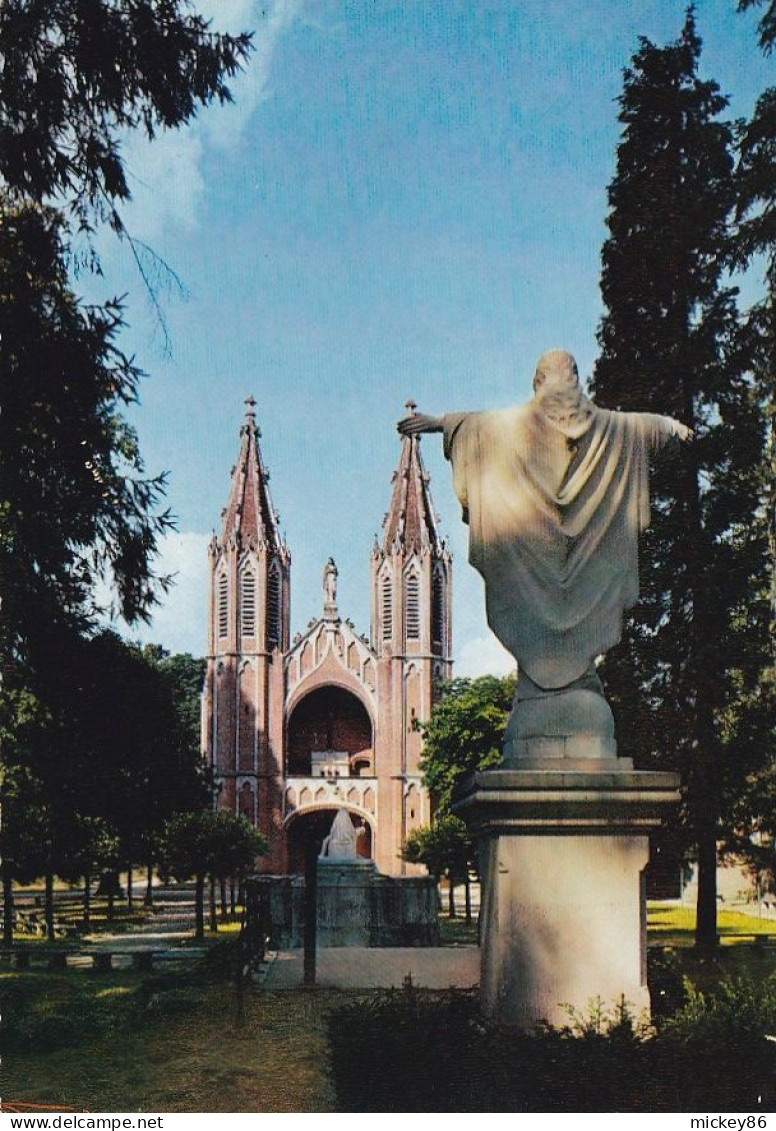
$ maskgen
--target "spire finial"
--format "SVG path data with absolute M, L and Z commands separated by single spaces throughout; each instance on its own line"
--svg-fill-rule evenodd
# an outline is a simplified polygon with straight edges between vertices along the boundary
M 406 402 L 405 408 L 406 407 L 410 416 L 414 416 L 417 405 L 411 398 Z
M 253 422 L 255 419 L 255 410 L 256 400 L 251 394 L 245 399 L 246 411 L 246 418 L 249 422 Z

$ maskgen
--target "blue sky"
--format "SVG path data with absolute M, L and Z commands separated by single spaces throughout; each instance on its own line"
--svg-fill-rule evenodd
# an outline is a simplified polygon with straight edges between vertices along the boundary
M 125 213 L 129 228 L 175 268 L 187 292 L 162 294 L 172 351 L 168 354 L 128 252 L 106 236 L 101 242 L 105 277 L 88 283 L 91 298 L 128 292 L 128 327 L 122 342 L 149 374 L 133 416 L 149 471 L 170 470 L 169 500 L 180 530 L 165 543 L 161 567 L 178 572 L 178 584 L 141 637 L 202 655 L 206 640 L 206 543 L 226 501 L 246 395 L 254 394 L 274 498 L 292 554 L 292 630 L 301 629 L 321 608 L 321 571 L 329 554 L 338 562 L 340 610 L 368 631 L 370 546 L 388 503 L 400 443 L 393 427 L 410 395 L 429 412 L 508 405 L 529 396 L 534 360 L 549 347 L 570 349 L 588 376 L 595 357 L 600 253 L 619 128 L 615 98 L 640 34 L 662 44 L 678 36 L 685 4 L 661 0 L 268 0 L 200 0 L 196 5 L 221 30 L 253 29 L 257 48 L 246 72 L 233 83 L 235 105 L 206 109 L 192 127 L 149 144 L 134 137 L 126 143 L 134 200 Z M 458 674 L 508 670 L 509 661 L 486 628 L 481 581 L 466 563 L 466 536 L 437 436 L 422 441 L 434 497 L 455 556 L 454 640 Z M 736 15 L 734 0 L 700 0 L 696 19 L 705 44 L 702 71 L 732 97 L 731 114 L 747 114 L 774 71 L 758 52 L 754 17 Z

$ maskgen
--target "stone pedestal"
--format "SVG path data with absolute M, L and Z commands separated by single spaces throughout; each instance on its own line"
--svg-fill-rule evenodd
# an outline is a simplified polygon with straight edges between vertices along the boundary
M 323 947 L 369 947 L 371 939 L 372 901 L 371 892 L 377 867 L 372 860 L 363 858 L 345 859 L 321 857 L 317 860 L 318 907 L 317 920 L 319 945 Z
M 648 834 L 679 803 L 677 774 L 633 771 L 622 759 L 601 760 L 598 768 L 566 759 L 563 769 L 503 769 L 478 773 L 468 779 L 453 808 L 479 840 L 482 888 L 481 989 L 483 1012 L 496 1021 L 529 1029 L 543 1020 L 559 1026 L 569 1021 L 569 1007 L 585 1017 L 599 999 L 609 1011 L 624 998 L 637 1015 L 649 1007 L 646 974 L 646 910 L 644 872 L 649 856 Z
M 439 946 L 438 916 L 439 906 L 436 880 L 431 876 L 389 877 L 380 875 L 372 861 L 360 859 L 344 860 L 324 858 L 317 861 L 317 942 L 320 947 L 364 946 L 375 947 Z M 253 955 L 262 955 L 267 938 L 271 949 L 299 948 L 303 943 L 305 877 L 263 875 L 247 878 L 246 927 L 249 949 Z

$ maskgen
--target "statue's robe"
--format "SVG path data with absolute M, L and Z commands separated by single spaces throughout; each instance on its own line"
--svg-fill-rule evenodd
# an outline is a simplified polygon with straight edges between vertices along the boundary
M 452 463 L 455 489 L 470 529 L 469 560 L 485 579 L 488 624 L 532 681 L 545 690 L 565 687 L 586 673 L 593 661 L 621 639 L 623 614 L 638 598 L 637 538 L 649 523 L 649 456 L 676 435 L 678 425 L 671 418 L 650 414 L 611 412 L 592 405 L 581 427 L 565 428 L 552 420 L 536 400 L 512 409 L 444 416 L 444 451 Z

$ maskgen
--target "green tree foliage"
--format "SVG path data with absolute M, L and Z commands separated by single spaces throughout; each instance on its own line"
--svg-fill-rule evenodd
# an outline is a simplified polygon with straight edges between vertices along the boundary
M 41 784 L 27 768 L 17 764 L 4 771 L 0 785 L 0 803 L 2 815 L 0 826 L 0 857 L 2 861 L 3 899 L 3 945 L 9 946 L 13 944 L 14 921 L 14 882 L 28 883 L 44 874 L 48 869 L 52 853 L 53 829 L 52 814 Z
M 65 202 L 83 229 L 106 219 L 117 232 L 125 231 L 117 206 L 131 197 L 121 145 L 126 130 L 140 130 L 151 139 L 162 129 L 179 128 L 192 120 L 200 107 L 214 100 L 231 101 L 227 80 L 243 66 L 251 49 L 250 35 L 219 35 L 183 0 L 49 0 L 45 3 L 7 0 L 0 9 L 0 177 L 14 198 L 39 202 Z
M 6 752 L 2 795 L 4 820 L 0 840 L 3 851 L 3 875 L 9 880 L 5 898 L 12 899 L 10 880 L 57 874 L 71 881 L 83 876 L 85 887 L 99 869 L 150 863 L 158 858 L 158 843 L 166 820 L 176 812 L 203 809 L 208 803 L 209 789 L 197 739 L 190 731 L 189 702 L 182 694 L 174 671 L 155 661 L 153 651 L 123 642 L 115 633 L 105 631 L 89 638 L 73 633 L 64 651 L 57 651 L 46 690 L 47 711 L 42 715 L 37 702 L 26 696 L 27 716 Z M 5 922 L 11 923 L 12 907 L 7 903 Z
M 248 58 L 250 36 L 220 36 L 183 0 L 9 0 L 0 7 L 0 407 L 0 568 L 3 578 L 3 615 L 0 621 L 0 731 L 6 800 L 12 810 L 15 796 L 33 798 L 51 826 L 45 870 L 49 890 L 53 871 L 69 867 L 80 850 L 78 820 L 109 819 L 130 859 L 152 828 L 181 802 L 170 796 L 185 778 L 177 722 L 164 717 L 156 740 L 142 722 L 166 713 L 158 681 L 138 700 L 133 690 L 152 678 L 132 657 L 106 638 L 93 640 L 101 591 L 129 624 L 146 617 L 165 582 L 153 573 L 159 538 L 171 527 L 170 513 L 160 510 L 165 477 L 146 477 L 136 437 L 121 413 L 136 399 L 141 372 L 118 348 L 123 309 L 118 301 L 88 307 L 74 296 L 67 270 L 78 264 L 77 237 L 105 223 L 128 238 L 146 282 L 137 242 L 126 232 L 119 208 L 130 196 L 121 146 L 129 131 L 140 129 L 147 137 L 189 123 L 202 105 L 230 99 L 227 82 Z M 15 845 L 3 834 L 9 861 L 22 869 L 23 837 Z M 118 690 L 111 665 L 115 660 L 130 682 Z M 102 653 L 105 665 L 90 662 Z
M 211 871 L 218 878 L 238 876 L 253 868 L 258 857 L 266 855 L 269 846 L 267 838 L 261 833 L 244 817 L 222 810 L 214 814 Z
M 747 312 L 744 333 L 752 373 L 761 397 L 767 432 L 765 459 L 763 463 L 763 521 L 768 527 L 770 570 L 768 625 L 771 635 L 771 662 L 754 694 L 750 694 L 746 716 L 753 735 L 759 740 L 765 754 L 763 765 L 749 775 L 745 788 L 736 800 L 736 818 L 728 835 L 729 844 L 748 858 L 763 885 L 773 890 L 776 883 L 776 859 L 773 846 L 776 841 L 776 742 L 773 735 L 776 716 L 776 87 L 769 87 L 757 101 L 752 117 L 740 131 L 736 175 L 738 193 L 733 257 L 736 267 L 762 272 L 762 295 Z M 758 30 L 760 47 L 769 56 L 776 43 L 776 3 L 759 0 L 740 0 L 739 10 L 762 9 Z
M 169 683 L 178 716 L 178 721 L 183 733 L 187 736 L 191 751 L 199 750 L 201 741 L 201 696 L 206 670 L 206 662 L 204 658 L 195 658 L 190 653 L 172 654 L 157 645 L 146 645 L 143 649 L 143 655 L 161 671 Z
M 776 42 L 776 0 L 738 0 L 738 11 L 742 12 L 756 8 L 764 10 L 758 24 L 759 44 L 765 54 L 770 56 Z
M 115 344 L 122 322 L 119 306 L 85 307 L 74 298 L 67 280 L 62 227 L 56 213 L 31 207 L 7 208 L 0 203 L 0 405 L 3 441 L 0 457 L 0 563 L 3 580 L 2 656 L 38 666 L 44 663 L 52 636 L 63 626 L 84 630 L 94 620 L 96 583 L 102 579 L 115 584 L 119 610 L 128 622 L 146 614 L 155 594 L 152 561 L 158 539 L 171 525 L 169 513 L 154 513 L 164 488 L 164 477 L 146 478 L 135 434 L 120 416 L 120 408 L 136 400 L 140 372 Z
M 126 643 L 113 633 L 104 632 L 82 644 L 76 669 L 66 691 L 71 697 L 70 744 L 74 752 L 69 762 L 77 764 L 75 780 L 60 787 L 77 813 L 90 804 L 92 813 L 109 819 L 119 835 L 125 864 L 154 859 L 156 841 L 167 818 L 173 813 L 201 809 L 208 803 L 208 792 L 198 742 L 194 742 L 182 714 L 178 687 L 166 669 L 150 661 L 146 650 Z M 51 780 L 56 769 L 47 767 L 46 780 Z M 78 759 L 78 749 L 85 753 Z
M 748 312 L 746 331 L 752 369 L 762 396 L 767 428 L 767 457 L 764 467 L 765 508 L 769 529 L 769 547 L 771 566 L 770 584 L 772 651 L 776 658 L 776 87 L 769 87 L 758 100 L 752 118 L 743 128 L 739 142 L 737 222 L 733 255 L 739 267 L 746 268 L 756 261 L 764 264 L 764 293 Z M 760 44 L 766 54 L 771 54 L 776 40 L 776 3 L 767 3 L 759 24 Z M 762 0 L 740 0 L 739 10 L 763 6 Z
M 434 706 L 430 719 L 421 725 L 424 741 L 423 757 L 421 763 L 424 783 L 430 791 L 436 812 L 441 815 L 449 813 L 453 790 L 460 780 L 469 773 L 497 765 L 500 759 L 503 735 L 516 687 L 515 677 L 484 676 L 476 679 L 455 679 L 445 685 L 443 694 Z
M 431 825 L 418 829 L 409 836 L 405 844 L 402 855 L 407 862 L 425 866 L 430 874 L 438 879 L 448 877 L 450 898 L 449 905 L 451 918 L 455 915 L 454 884 L 464 882 L 468 886 L 469 874 L 474 855 L 474 847 L 463 820 L 449 813 L 436 815 Z M 467 897 L 467 919 L 471 918 L 470 903 Z
M 65 857 L 59 865 L 59 876 L 70 882 L 83 879 L 83 927 L 88 930 L 91 922 L 91 886 L 94 876 L 106 871 L 116 872 L 123 859 L 122 843 L 112 826 L 103 818 L 76 814 L 73 822 L 72 837 Z
M 470 844 L 465 825 L 460 819 L 450 814 L 443 814 L 436 818 L 431 825 L 417 830 L 408 837 L 402 857 L 408 862 L 425 865 L 431 875 L 440 878 L 448 874 L 457 880 L 461 880 L 467 871 L 470 854 Z
M 241 874 L 253 866 L 257 857 L 267 854 L 268 845 L 267 839 L 245 819 L 225 812 L 208 810 L 196 813 L 182 813 L 171 818 L 166 824 L 162 840 L 162 857 L 171 874 L 178 880 L 195 879 L 195 932 L 198 938 L 204 934 L 204 888 L 206 876 L 210 874 L 214 878 Z
M 687 786 L 688 836 L 696 843 L 699 857 L 698 943 L 713 946 L 716 920 L 716 846 L 724 805 L 763 754 L 741 707 L 759 688 L 767 611 L 761 601 L 766 565 L 766 543 L 760 505 L 764 438 L 760 391 L 748 370 L 733 290 L 726 285 L 725 263 L 730 254 L 730 223 L 735 204 L 732 126 L 719 118 L 728 104 L 716 84 L 697 75 L 701 48 L 691 9 L 678 42 L 660 48 L 643 39 L 625 76 L 619 111 L 624 133 L 618 149 L 616 174 L 609 190 L 609 237 L 603 249 L 602 291 L 606 312 L 599 331 L 600 354 L 592 389 L 599 403 L 615 409 L 653 411 L 676 416 L 695 431 L 695 441 L 661 460 L 653 475 L 652 525 L 642 545 L 642 597 L 627 626 L 622 644 L 608 655 L 601 671 L 615 710 L 621 746 L 642 765 L 681 767 Z

